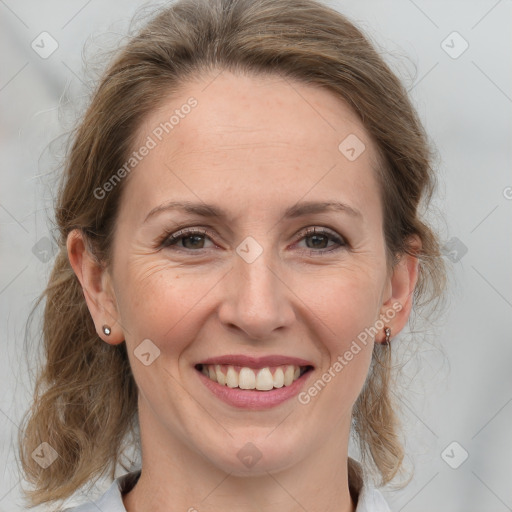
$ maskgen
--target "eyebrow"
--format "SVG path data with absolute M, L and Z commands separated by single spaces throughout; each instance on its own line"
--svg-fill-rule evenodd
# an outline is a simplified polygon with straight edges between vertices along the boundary
M 226 211 L 212 204 L 202 203 L 196 203 L 188 201 L 169 201 L 158 206 L 152 209 L 145 218 L 144 223 L 148 221 L 153 216 L 164 211 L 177 210 L 207 218 L 216 218 L 228 220 L 230 216 Z M 284 213 L 283 217 L 288 219 L 300 217 L 309 214 L 332 212 L 342 212 L 356 218 L 363 218 L 360 211 L 344 203 L 334 201 L 322 202 L 307 201 L 298 203 L 288 208 Z

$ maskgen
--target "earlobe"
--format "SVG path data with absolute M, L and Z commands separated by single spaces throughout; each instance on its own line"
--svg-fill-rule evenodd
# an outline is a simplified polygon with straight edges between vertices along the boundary
M 390 288 L 390 296 L 382 306 L 381 317 L 387 318 L 386 327 L 390 328 L 394 338 L 406 325 L 411 312 L 413 301 L 414 291 L 417 283 L 419 272 L 419 262 L 418 255 L 421 250 L 421 242 L 418 236 L 413 235 L 409 240 L 410 253 L 403 253 L 394 267 L 391 275 L 389 284 Z M 381 342 L 385 342 L 386 335 L 383 331 L 382 340 L 375 340 Z
M 84 234 L 78 229 L 74 229 L 67 236 L 67 250 L 70 263 L 81 285 L 87 305 L 94 322 L 98 335 L 109 344 L 118 344 L 125 340 L 123 332 L 118 322 L 118 315 L 116 303 L 109 285 L 110 279 L 106 269 L 97 260 L 88 247 L 87 241 Z M 108 328 L 109 334 L 105 331 L 104 326 Z

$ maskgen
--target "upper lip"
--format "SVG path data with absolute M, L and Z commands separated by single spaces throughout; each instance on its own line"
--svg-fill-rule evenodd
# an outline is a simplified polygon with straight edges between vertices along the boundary
M 300 358 L 281 355 L 272 355 L 261 357 L 257 357 L 242 355 L 224 355 L 222 356 L 212 357 L 201 361 L 197 364 L 212 365 L 216 364 L 223 365 L 228 365 L 246 367 L 258 369 L 268 367 L 285 365 L 306 366 L 314 366 L 311 362 Z

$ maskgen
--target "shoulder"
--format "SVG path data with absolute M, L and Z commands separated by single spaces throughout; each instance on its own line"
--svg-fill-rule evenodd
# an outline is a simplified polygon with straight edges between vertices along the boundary
M 356 512 L 391 512 L 391 511 L 382 493 L 377 489 L 366 479 L 361 466 L 358 462 L 351 458 L 348 459 L 349 483 L 349 487 L 353 500 L 357 503 Z
M 105 493 L 96 500 L 88 502 L 72 508 L 65 509 L 63 512 L 98 512 L 99 509 L 103 512 L 126 512 L 122 498 L 122 494 L 129 491 L 134 486 L 141 474 L 141 470 L 137 470 L 118 477 L 105 492 Z

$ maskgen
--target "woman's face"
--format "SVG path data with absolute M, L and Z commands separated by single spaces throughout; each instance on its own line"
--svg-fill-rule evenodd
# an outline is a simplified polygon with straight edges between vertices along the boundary
M 225 72 L 189 84 L 142 123 L 135 149 L 150 147 L 126 180 L 116 230 L 110 281 L 116 306 L 114 327 L 126 341 L 130 362 L 138 388 L 143 445 L 181 446 L 204 461 L 233 474 L 282 469 L 312 458 L 327 446 L 337 458 L 347 443 L 352 407 L 366 379 L 374 341 L 375 325 L 382 327 L 383 314 L 389 320 L 393 302 L 393 281 L 386 268 L 382 207 L 375 173 L 376 151 L 361 123 L 347 105 L 325 90 L 275 77 L 238 76 Z M 291 385 L 298 372 L 287 365 L 311 368 Z M 218 363 L 229 384 L 220 384 L 214 363 Z M 170 207 L 173 202 L 188 203 L 189 209 Z M 201 363 L 217 382 L 201 373 Z M 240 389 L 236 384 L 251 388 L 257 380 L 260 389 Z M 322 207 L 323 203 L 344 205 L 330 208 Z M 384 340 L 379 328 L 378 341 Z

